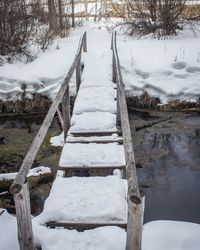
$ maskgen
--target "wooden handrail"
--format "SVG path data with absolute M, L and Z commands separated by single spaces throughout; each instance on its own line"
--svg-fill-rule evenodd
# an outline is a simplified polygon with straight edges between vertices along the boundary
M 138 182 L 133 146 L 129 121 L 127 105 L 125 96 L 124 87 L 121 71 L 119 58 L 116 43 L 116 31 L 114 31 L 112 35 L 111 48 L 113 51 L 113 80 L 117 85 L 117 122 L 118 124 L 120 119 L 120 121 L 123 137 L 125 155 L 126 163 L 126 174 L 128 185 L 128 207 L 127 230 L 127 239 L 126 250 L 141 250 L 141 234 L 143 219 L 143 200 L 141 197 Z
M 77 79 L 78 83 L 76 84 L 80 85 L 80 81 L 81 69 L 80 65 L 81 63 L 81 57 L 82 49 L 85 53 L 87 50 L 87 44 L 86 31 L 80 40 L 77 52 L 74 59 L 72 64 L 57 94 L 55 99 L 51 105 L 47 114 L 39 130 L 28 151 L 21 166 L 19 171 L 12 184 L 10 188 L 10 192 L 14 195 L 15 204 L 16 208 L 16 214 L 18 226 L 18 235 L 20 250 L 34 250 L 34 243 L 32 230 L 31 217 L 30 205 L 29 192 L 27 182 L 27 176 L 42 143 L 57 111 L 60 114 L 58 110 L 60 103 L 62 104 L 62 115 L 64 134 L 65 140 L 70 124 L 70 112 L 69 89 L 69 83 L 75 70 L 77 71 L 76 74 L 80 77 Z

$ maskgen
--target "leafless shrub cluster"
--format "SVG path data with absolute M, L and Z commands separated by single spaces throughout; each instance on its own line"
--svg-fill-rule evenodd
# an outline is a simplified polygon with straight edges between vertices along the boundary
M 182 23 L 179 18 L 185 7 L 186 0 L 127 0 L 127 10 L 124 16 L 125 23 L 127 26 L 127 34 L 132 35 L 145 35 L 151 33 L 155 34 L 157 36 L 163 36 L 176 35 L 177 31 L 182 29 Z
M 28 47 L 27 46 L 29 37 L 32 31 L 33 21 L 32 17 L 28 14 L 26 5 L 25 0 L 0 0 L 0 55 L 4 56 L 8 54 L 14 55 L 19 54 L 23 54 L 29 57 Z
M 25 56 L 29 60 L 34 58 L 31 52 L 31 45 L 37 43 L 40 49 L 45 50 L 52 42 L 55 36 L 64 36 L 68 35 L 68 31 L 70 27 L 70 24 L 67 17 L 64 17 L 63 7 L 64 1 L 62 0 L 48 0 L 44 5 L 44 1 L 38 0 L 0 0 L 0 59 L 3 63 L 6 57 L 9 62 L 13 60 L 13 58 L 21 56 Z

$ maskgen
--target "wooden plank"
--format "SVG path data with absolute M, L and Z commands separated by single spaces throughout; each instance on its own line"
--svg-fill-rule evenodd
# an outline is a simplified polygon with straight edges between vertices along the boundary
M 25 183 L 22 188 L 20 192 L 14 195 L 15 206 L 16 210 L 17 223 L 18 227 L 18 238 L 20 249 L 21 250 L 34 250 L 34 241 L 32 228 L 31 219 L 30 201 L 28 185 L 29 184 Z
M 98 228 L 99 227 L 112 226 L 116 226 L 121 228 L 126 229 L 127 225 L 126 223 L 76 223 L 60 222 L 48 222 L 46 225 L 51 228 L 59 227 L 63 227 L 67 229 L 76 229 L 82 231 L 90 229 Z
M 105 136 L 109 135 L 107 136 L 114 134 L 122 135 L 122 131 L 118 130 L 114 130 L 116 131 L 89 131 L 83 132 L 85 131 L 79 131 L 71 133 L 69 133 L 75 137 L 84 137 L 99 136 Z
M 83 166 L 77 165 L 73 166 L 69 166 L 63 167 L 65 166 L 59 166 L 59 168 L 57 169 L 66 171 L 71 170 L 94 170 L 92 169 L 97 170 L 102 170 L 109 169 L 107 170 L 114 169 L 112 170 L 117 169 L 125 169 L 126 167 L 125 165 L 107 166 L 109 165 L 105 166 L 107 165 L 101 166 L 94 166 L 96 165 L 87 166 L 81 165 Z
M 120 139 L 104 140 L 95 140 L 89 141 L 79 140 L 73 141 L 75 140 L 68 140 L 65 142 L 70 143 L 82 143 L 86 144 L 93 143 L 98 143 L 96 144 L 101 143 L 99 144 L 113 143 L 115 142 L 119 144 L 123 144 L 123 140 L 122 138 Z

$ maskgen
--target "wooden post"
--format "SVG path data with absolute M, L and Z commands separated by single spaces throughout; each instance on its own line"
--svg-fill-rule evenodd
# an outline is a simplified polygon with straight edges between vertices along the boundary
M 116 60 L 113 52 L 113 57 L 112 70 L 112 80 L 115 84 L 116 82 Z
M 83 36 L 83 52 L 87 52 L 87 33 L 85 32 Z
M 81 52 L 77 63 L 76 70 L 76 92 L 77 94 L 81 83 Z
M 113 33 L 112 31 L 111 42 L 111 50 L 113 50 Z
M 120 127 L 121 125 L 120 108 L 119 105 L 119 96 L 118 87 L 118 83 L 117 85 L 117 110 L 116 119 L 116 123 L 117 127 Z
M 63 120 L 62 115 L 58 106 L 57 112 L 59 121 L 62 128 L 63 131 L 64 129 L 63 124 Z
M 69 90 L 69 86 L 68 86 L 65 93 L 64 94 L 63 98 L 62 99 L 62 108 L 63 120 L 64 136 L 64 141 L 66 140 L 68 131 L 70 127 L 70 101 Z
M 20 192 L 14 195 L 14 199 L 15 203 L 16 213 L 18 228 L 18 238 L 20 249 L 21 250 L 34 250 L 34 241 L 32 227 L 31 217 L 30 200 L 29 191 L 27 181 L 23 186 Z
M 135 205 L 128 197 L 128 212 L 127 229 L 127 233 L 126 250 L 141 250 L 142 244 L 142 233 L 143 225 L 144 211 L 144 207 L 145 199 L 143 196 L 142 201 L 139 205 Z

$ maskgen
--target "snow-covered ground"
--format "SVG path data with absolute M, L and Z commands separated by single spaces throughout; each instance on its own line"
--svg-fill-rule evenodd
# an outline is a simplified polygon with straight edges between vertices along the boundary
M 103 249 L 108 250 L 112 249 L 121 250 L 125 250 L 125 233 L 122 229 L 114 227 L 108 228 L 109 227 L 98 228 L 94 230 L 88 230 L 83 233 L 80 233 L 75 230 L 69 230 L 57 229 L 57 233 L 55 238 L 55 231 L 39 225 L 38 226 L 37 221 L 33 220 L 35 238 L 36 242 L 42 244 L 44 250 L 52 250 L 63 249 L 67 241 L 68 243 L 68 250 L 74 250 L 76 245 L 76 249 L 87 250 L 95 250 L 93 249 L 101 250 Z M 200 250 L 200 225 L 192 223 L 169 221 L 154 221 L 144 225 L 143 231 L 142 250 Z M 17 225 L 16 218 L 5 211 L 0 216 L 0 249 L 5 250 L 19 250 L 17 238 Z M 93 243 L 88 239 L 94 239 Z M 110 240 L 115 238 L 116 242 Z M 4 210 L 0 209 L 0 213 Z
M 127 37 L 120 36 L 118 40 L 118 46 L 124 82 L 125 82 L 126 88 L 129 94 L 141 94 L 145 90 L 151 95 L 160 97 L 162 102 L 178 99 L 191 101 L 199 99 L 200 93 L 200 30 L 198 26 L 195 35 L 189 28 L 175 37 L 164 39 L 159 40 L 149 37 L 138 39 L 131 39 Z
M 163 103 L 177 98 L 191 101 L 199 99 L 200 91 L 200 26 L 197 26 L 195 35 L 189 27 L 183 32 L 176 37 L 158 40 L 147 37 L 139 39 L 127 37 L 118 32 L 118 36 L 117 41 L 121 64 L 123 77 L 127 93 L 133 95 L 140 95 L 144 90 L 148 91 L 151 95 L 160 97 Z M 80 37 L 86 29 L 88 33 L 88 44 L 94 48 L 99 39 L 104 41 L 98 49 L 99 50 L 107 48 L 109 50 L 110 45 L 111 33 L 108 33 L 106 22 L 96 23 L 87 22 L 84 26 L 72 30 L 68 38 L 56 40 L 52 46 L 45 52 L 41 52 L 36 60 L 30 63 L 16 62 L 12 64 L 7 63 L 0 67 L 0 100 L 13 100 L 20 98 L 22 91 L 21 86 L 26 83 L 28 96 L 32 93 L 37 92 L 50 97 L 54 98 L 64 77 L 72 62 L 75 54 Z M 91 73 L 95 78 L 98 83 L 98 75 L 95 74 L 95 69 Z M 87 57 L 91 55 L 85 55 L 83 58 L 87 64 Z M 73 79 L 71 91 L 74 91 Z

